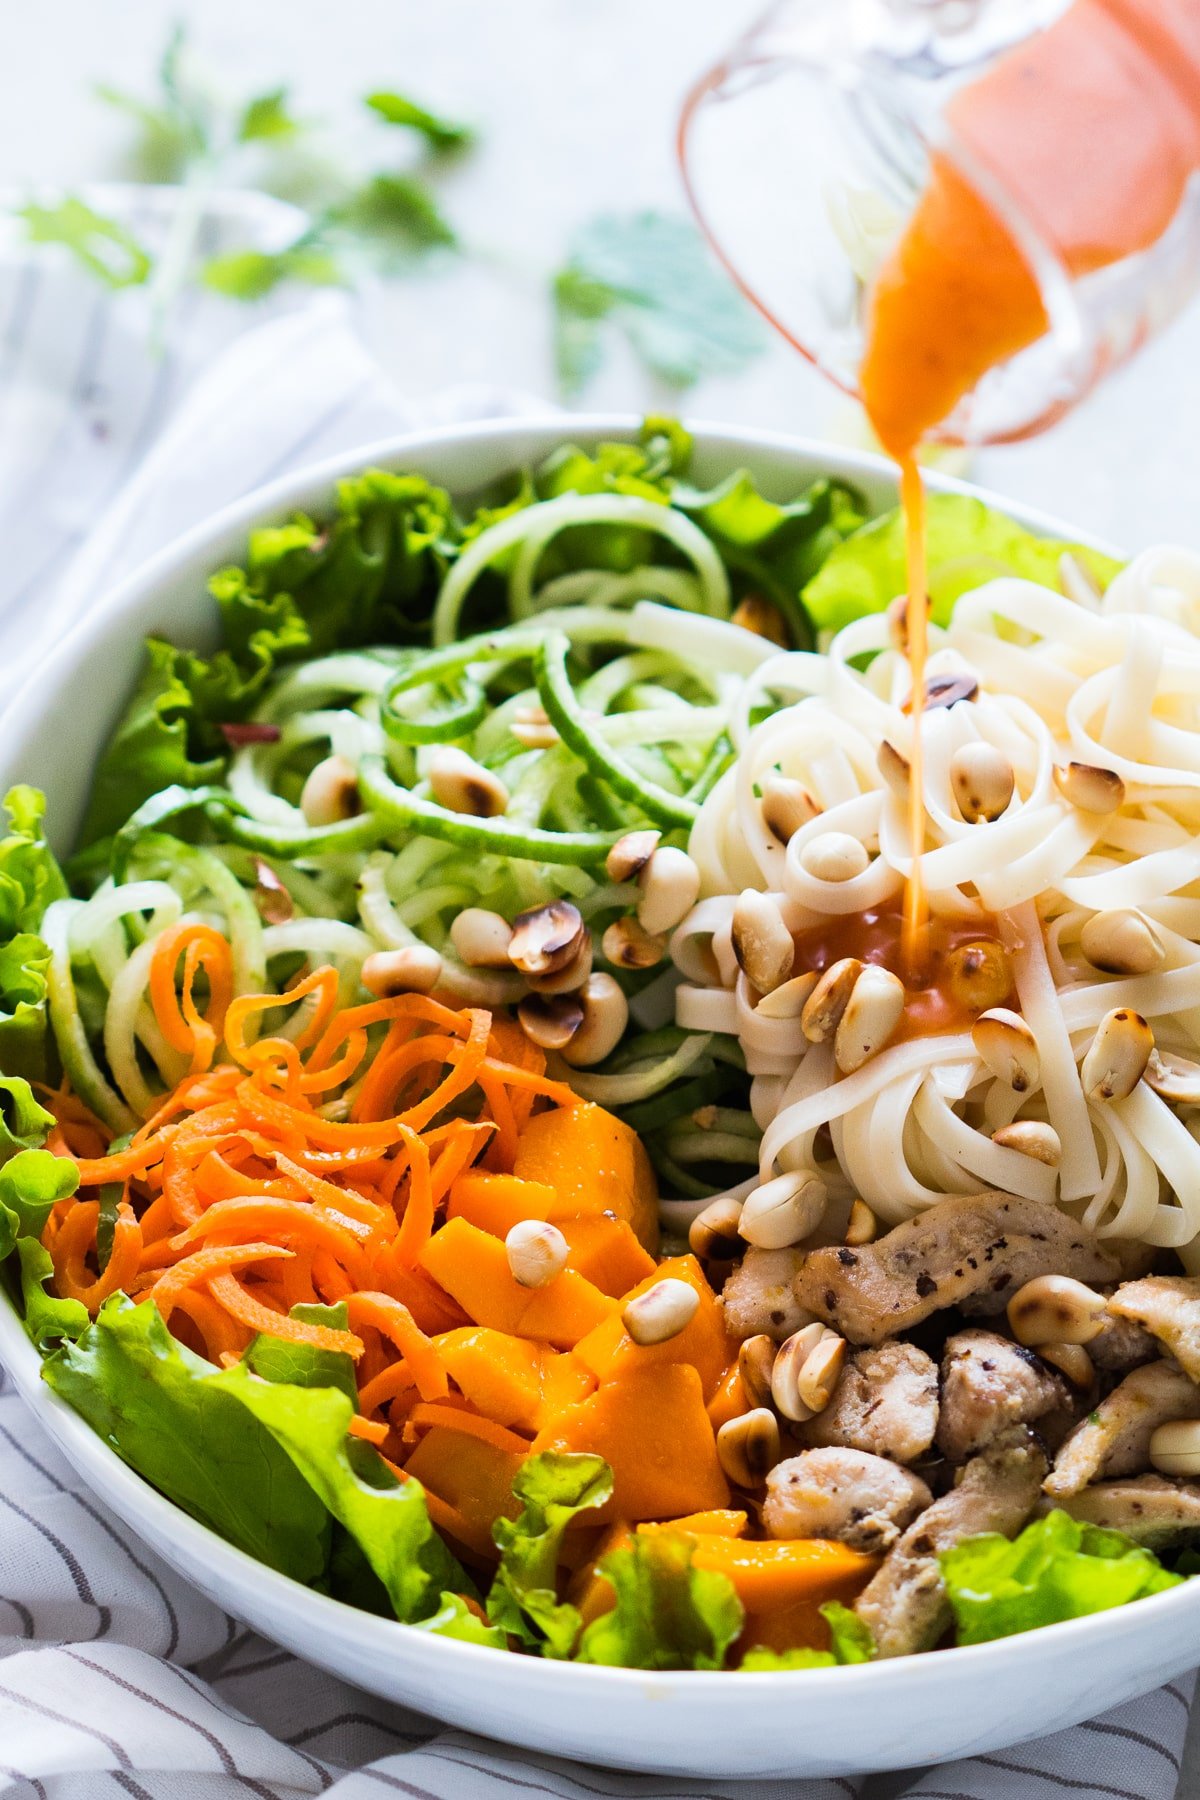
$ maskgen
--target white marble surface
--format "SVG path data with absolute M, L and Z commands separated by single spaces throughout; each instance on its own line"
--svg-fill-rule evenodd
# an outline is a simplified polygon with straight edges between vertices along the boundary
M 391 289 L 371 319 L 382 354 L 410 391 L 421 394 L 462 379 L 515 383 L 536 392 L 552 392 L 547 282 L 575 225 L 600 209 L 682 205 L 672 154 L 674 117 L 688 82 L 756 10 L 755 0 L 491 0 L 281 0 L 132 0 L 47 0 L 30 8 L 5 0 L 6 52 L 0 66 L 0 184 L 78 180 L 108 169 L 123 137 L 120 122 L 87 96 L 98 78 L 142 89 L 173 18 L 185 11 L 196 40 L 235 82 L 263 87 L 290 78 L 303 112 L 349 116 L 359 93 L 380 84 L 409 88 L 482 125 L 484 144 L 453 174 L 445 199 L 474 255 Z M 1200 313 L 1199 309 L 1176 326 L 1075 416 L 1039 442 L 983 453 L 974 460 L 977 478 L 1131 547 L 1165 536 L 1200 543 L 1193 447 L 1194 423 L 1200 413 Z M 848 437 L 860 429 L 850 408 L 782 345 L 740 378 L 705 383 L 685 403 L 696 415 Z M 592 405 L 640 406 L 664 400 L 620 349 L 583 398 Z
M 184 10 L 196 40 L 238 87 L 292 82 L 303 113 L 350 116 L 358 94 L 391 84 L 480 123 L 484 142 L 448 182 L 445 202 L 473 254 L 436 272 L 394 286 L 371 307 L 372 336 L 384 361 L 407 390 L 419 396 L 465 379 L 553 394 L 548 283 L 575 226 L 599 210 L 683 206 L 671 150 L 675 116 L 687 84 L 757 8 L 752 0 L 375 0 L 194 0 L 45 0 L 33 7 L 2 0 L 7 52 L 0 62 L 0 186 L 78 182 L 112 172 L 124 128 L 87 95 L 97 79 L 143 90 L 172 21 Z M 981 453 L 974 461 L 974 477 L 1131 548 L 1164 537 L 1200 545 L 1195 441 L 1200 408 L 1200 309 L 1195 309 L 1057 431 L 1034 443 Z M 862 432 L 854 411 L 782 345 L 740 378 L 705 383 L 683 402 L 695 415 L 847 438 Z M 642 407 L 667 400 L 619 348 L 582 399 L 590 406 Z M 1200 1795 L 1200 1723 L 1194 1729 L 1182 1794 Z

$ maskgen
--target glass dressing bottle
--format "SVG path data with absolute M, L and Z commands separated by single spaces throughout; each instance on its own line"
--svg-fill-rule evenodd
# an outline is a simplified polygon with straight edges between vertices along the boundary
M 885 446 L 901 455 L 923 437 L 978 444 L 1023 438 L 1057 419 L 1174 314 L 1200 283 L 1200 3 L 1196 0 L 778 0 L 694 88 L 679 124 L 680 156 L 693 206 L 722 258 L 758 308 L 835 382 L 864 399 Z

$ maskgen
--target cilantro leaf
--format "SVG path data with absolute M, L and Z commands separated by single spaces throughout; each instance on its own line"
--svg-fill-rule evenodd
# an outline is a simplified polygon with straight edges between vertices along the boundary
M 375 242 L 377 246 L 396 255 L 410 256 L 438 247 L 455 247 L 457 235 L 440 211 L 431 190 L 415 176 L 385 172 L 374 175 L 329 211 L 330 224 Z
M 200 272 L 203 285 L 229 298 L 249 302 L 264 298 L 285 281 L 294 280 L 313 286 L 341 285 L 343 277 L 337 261 L 332 253 L 316 244 L 302 240 L 280 251 L 268 252 L 248 249 L 226 253 L 204 262 Z
M 463 148 L 473 142 L 476 135 L 472 128 L 433 113 L 416 102 L 392 90 L 379 90 L 365 96 L 364 104 L 390 125 L 409 128 L 417 132 L 436 150 Z
M 167 106 L 145 101 L 113 85 L 100 83 L 94 90 L 98 99 L 128 117 L 137 126 L 137 136 L 128 160 L 139 177 L 149 182 L 169 184 L 179 180 L 196 150 L 190 123 L 181 119 Z
M 575 238 L 567 264 L 553 280 L 557 365 L 561 385 L 568 395 L 577 393 L 599 366 L 603 352 L 602 328 L 606 321 L 622 330 L 641 359 L 659 377 L 672 386 L 687 387 L 706 375 L 738 373 L 764 346 L 766 334 L 752 311 L 710 256 L 697 229 L 685 218 L 648 211 L 633 215 L 603 215 L 592 220 Z
M 26 221 L 30 240 L 34 243 L 58 245 L 66 249 L 91 273 L 114 289 L 145 284 L 153 265 L 150 255 L 130 232 L 117 220 L 97 212 L 76 195 L 68 195 L 56 206 L 47 207 L 32 203 L 18 209 L 17 215 Z
M 243 109 L 236 133 L 238 141 L 243 143 L 294 137 L 302 128 L 288 109 L 288 89 L 282 86 L 250 98 Z
M 502 1555 L 486 1605 L 491 1622 L 552 1658 L 568 1657 L 580 1629 L 580 1615 L 573 1605 L 558 1602 L 555 1585 L 559 1551 L 567 1526 L 581 1514 L 604 1505 L 612 1494 L 612 1472 L 598 1455 L 545 1453 L 528 1458 L 513 1481 L 513 1493 L 524 1505 L 517 1519 L 497 1518 L 492 1535 Z
M 728 1649 L 741 1630 L 744 1614 L 732 1584 L 723 1574 L 693 1567 L 693 1543 L 682 1535 L 636 1532 L 629 1545 L 613 1552 L 598 1565 L 617 1593 L 616 1606 L 587 1626 L 575 1656 L 576 1661 L 651 1670 L 722 1668 Z
M 194 77 L 185 29 L 178 24 L 171 30 L 158 65 L 158 94 L 148 101 L 107 83 L 96 88 L 98 98 L 130 117 L 139 129 L 130 160 L 140 178 L 150 182 L 179 183 L 191 164 L 210 152 L 214 129 L 213 104 Z

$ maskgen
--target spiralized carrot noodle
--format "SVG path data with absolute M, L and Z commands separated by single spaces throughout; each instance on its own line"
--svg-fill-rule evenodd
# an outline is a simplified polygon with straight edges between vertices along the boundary
M 405 1362 L 422 1398 L 428 1400 L 443 1398 L 449 1391 L 448 1378 L 437 1348 L 416 1324 L 409 1309 L 397 1300 L 383 1293 L 366 1291 L 349 1296 L 346 1303 L 350 1325 L 357 1331 L 372 1327 L 393 1343 Z
M 280 995 L 259 994 L 238 997 L 229 1007 L 225 1021 L 225 1041 L 231 1057 L 244 1068 L 252 1066 L 255 1050 L 261 1047 L 247 1043 L 245 1031 L 250 1021 L 265 1012 L 292 1006 L 312 995 L 318 996 L 311 1019 L 291 1041 L 298 1051 L 307 1048 L 317 1040 L 336 1009 L 338 992 L 337 972 L 332 967 L 322 967 L 312 972 Z
M 459 1408 L 422 1401 L 411 1410 L 408 1423 L 410 1428 L 417 1428 L 437 1426 L 471 1436 L 499 1450 L 523 1456 L 529 1453 L 529 1441 L 493 1421 Z
M 361 1411 L 368 1416 L 407 1392 L 416 1399 L 418 1392 L 407 1363 L 402 1359 L 390 1364 L 370 1381 L 360 1385 L 359 1402 Z
M 482 1416 L 455 1390 L 433 1337 L 470 1321 L 420 1263 L 457 1176 L 473 1166 L 511 1175 L 522 1132 L 536 1107 L 577 1105 L 572 1090 L 546 1076 L 544 1057 L 511 1020 L 415 994 L 340 1008 L 337 971 L 315 968 L 282 994 L 232 994 L 232 957 L 227 942 L 211 926 L 187 921 L 162 933 L 150 963 L 150 1002 L 164 1039 L 188 1062 L 187 1072 L 123 1149 L 105 1156 L 106 1128 L 67 1090 L 45 1090 L 56 1120 L 54 1148 L 79 1168 L 79 1193 L 52 1208 L 43 1236 L 59 1294 L 80 1299 L 92 1313 L 117 1290 L 158 1310 L 173 1332 L 219 1368 L 237 1363 L 258 1334 L 349 1356 L 357 1367 L 359 1402 L 350 1431 L 386 1455 L 439 1426 L 516 1456 L 528 1454 L 528 1440 Z M 482 1556 L 486 1538 L 434 1495 L 429 1498 L 436 1524 Z M 108 1262 L 98 1268 L 99 1189 L 122 1185 Z M 345 1305 L 344 1320 L 296 1313 L 306 1308 Z M 270 1035 L 263 1022 L 290 1014 L 289 1035 Z
M 99 1202 L 80 1202 L 67 1214 L 50 1247 L 57 1289 L 61 1297 L 81 1302 L 93 1316 L 106 1298 L 132 1283 L 137 1275 L 142 1247 L 141 1229 L 131 1206 L 124 1200 L 119 1204 L 109 1261 L 101 1274 L 92 1276 L 84 1259 L 95 1250 L 99 1211 Z
M 149 992 L 156 1021 L 171 1047 L 192 1058 L 191 1074 L 205 1073 L 212 1063 L 233 994 L 232 952 L 228 943 L 214 928 L 198 922 L 185 922 L 163 932 L 158 939 L 150 967 Z M 195 1000 L 195 978 L 202 970 L 209 986 L 208 1010 L 202 1015 Z M 175 983 L 176 967 L 181 955 L 184 963 L 181 996 L 177 996 Z
M 348 1428 L 349 1435 L 367 1441 L 378 1447 L 386 1442 L 389 1432 L 389 1428 L 386 1423 L 367 1419 L 360 1414 L 356 1414 L 351 1418 Z

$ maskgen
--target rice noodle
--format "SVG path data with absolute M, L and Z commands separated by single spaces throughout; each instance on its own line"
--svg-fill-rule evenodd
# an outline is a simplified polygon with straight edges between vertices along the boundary
M 704 802 L 689 845 L 702 874 L 702 898 L 671 945 L 685 979 L 676 999 L 681 1024 L 737 1034 L 753 1077 L 752 1113 L 763 1130 L 760 1177 L 807 1165 L 818 1169 L 836 1197 L 859 1193 L 886 1222 L 900 1222 L 950 1193 L 994 1187 L 1068 1207 L 1099 1233 L 1183 1249 L 1200 1268 L 1200 1105 L 1169 1104 L 1142 1081 L 1127 1098 L 1105 1103 L 1085 1096 L 1078 1068 L 1103 1017 L 1116 1006 L 1144 1014 L 1160 1048 L 1200 1062 L 1200 555 L 1166 547 L 1137 557 L 1094 604 L 1008 577 L 961 597 L 948 627 L 931 626 L 927 676 L 971 674 L 979 685 L 973 700 L 923 714 L 925 845 L 919 867 L 933 916 L 999 939 L 1011 959 L 1016 1004 L 1038 1042 L 1040 1079 L 1021 1093 L 990 1073 L 964 1029 L 901 1038 L 849 1075 L 838 1075 L 829 1043 L 810 1044 L 797 1021 L 765 1018 L 732 955 L 729 932 L 736 895 L 747 886 L 771 893 L 793 933 L 895 906 L 913 871 L 906 798 L 883 781 L 877 758 L 884 739 L 904 758 L 912 749 L 908 667 L 882 614 L 856 621 L 833 638 L 826 656 L 774 654 L 747 677 L 730 718 L 738 759 Z M 1109 975 L 1087 962 L 1080 936 L 1094 912 L 1140 907 L 1166 947 L 1161 967 L 1146 975 Z M 1013 800 L 993 822 L 967 823 L 955 802 L 950 770 L 956 751 L 979 739 L 1001 751 L 1015 771 Z M 1072 760 L 1114 771 L 1126 785 L 1123 804 L 1109 815 L 1073 807 L 1057 787 L 1054 768 Z M 821 810 L 783 846 L 763 822 L 762 785 L 774 772 L 801 781 Z M 805 866 L 807 848 L 832 830 L 860 840 L 868 866 L 843 883 L 815 878 Z M 1063 1147 L 1057 1168 L 993 1140 L 993 1133 L 1020 1120 L 1052 1125 Z M 774 699 L 781 708 L 752 728 L 753 710 Z

